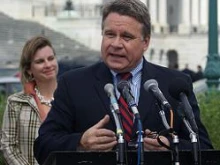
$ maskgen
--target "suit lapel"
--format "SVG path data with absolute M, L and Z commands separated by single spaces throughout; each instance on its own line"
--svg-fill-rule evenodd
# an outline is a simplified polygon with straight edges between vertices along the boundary
M 107 95 L 104 90 L 104 86 L 108 83 L 112 83 L 112 75 L 110 71 L 106 66 L 104 63 L 101 63 L 95 72 L 96 83 L 95 84 L 95 88 L 100 99 L 103 104 L 104 108 L 106 111 L 106 113 L 110 115 L 112 121 L 114 121 L 113 116 L 111 112 L 109 107 L 110 105 L 110 101 Z

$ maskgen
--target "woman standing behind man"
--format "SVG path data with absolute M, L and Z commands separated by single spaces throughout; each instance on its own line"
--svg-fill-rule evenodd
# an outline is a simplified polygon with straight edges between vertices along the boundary
M 23 91 L 12 95 L 8 97 L 6 108 L 4 113 L 2 129 L 2 136 L 1 143 L 4 157 L 9 165 L 36 165 L 38 164 L 34 157 L 33 150 L 34 139 L 38 136 L 38 130 L 41 124 L 45 119 L 50 109 L 53 98 L 53 94 L 57 86 L 57 81 L 58 65 L 57 60 L 55 56 L 55 52 L 50 41 L 46 38 L 42 36 L 37 36 L 27 41 L 23 49 L 20 61 L 21 80 L 23 87 Z

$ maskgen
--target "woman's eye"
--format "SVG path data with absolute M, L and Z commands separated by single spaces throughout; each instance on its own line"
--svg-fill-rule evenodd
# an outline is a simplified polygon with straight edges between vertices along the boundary
M 43 60 L 36 60 L 34 63 L 38 64 L 43 63 Z
M 55 59 L 55 58 L 56 57 L 52 56 L 48 58 L 48 61 L 51 61 Z

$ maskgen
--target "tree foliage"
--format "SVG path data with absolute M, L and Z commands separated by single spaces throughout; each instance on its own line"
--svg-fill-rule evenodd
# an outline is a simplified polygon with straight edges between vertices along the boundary
M 220 123 L 220 91 L 211 90 L 211 91 L 206 92 L 198 95 L 197 97 L 201 112 L 201 119 L 206 127 L 209 134 L 211 140 L 215 149 L 220 149 L 220 127 L 219 129 Z

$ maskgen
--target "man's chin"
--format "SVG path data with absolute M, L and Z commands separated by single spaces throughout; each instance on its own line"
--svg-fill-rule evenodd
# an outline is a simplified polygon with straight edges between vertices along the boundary
M 120 67 L 121 68 L 117 67 L 114 67 L 110 68 L 110 69 L 117 73 L 120 73 L 125 71 L 125 69 Z
M 126 69 L 125 65 L 121 64 L 123 63 L 112 62 L 111 63 L 107 63 L 108 68 L 109 68 L 114 71 L 117 72 L 124 72 L 122 71 Z

